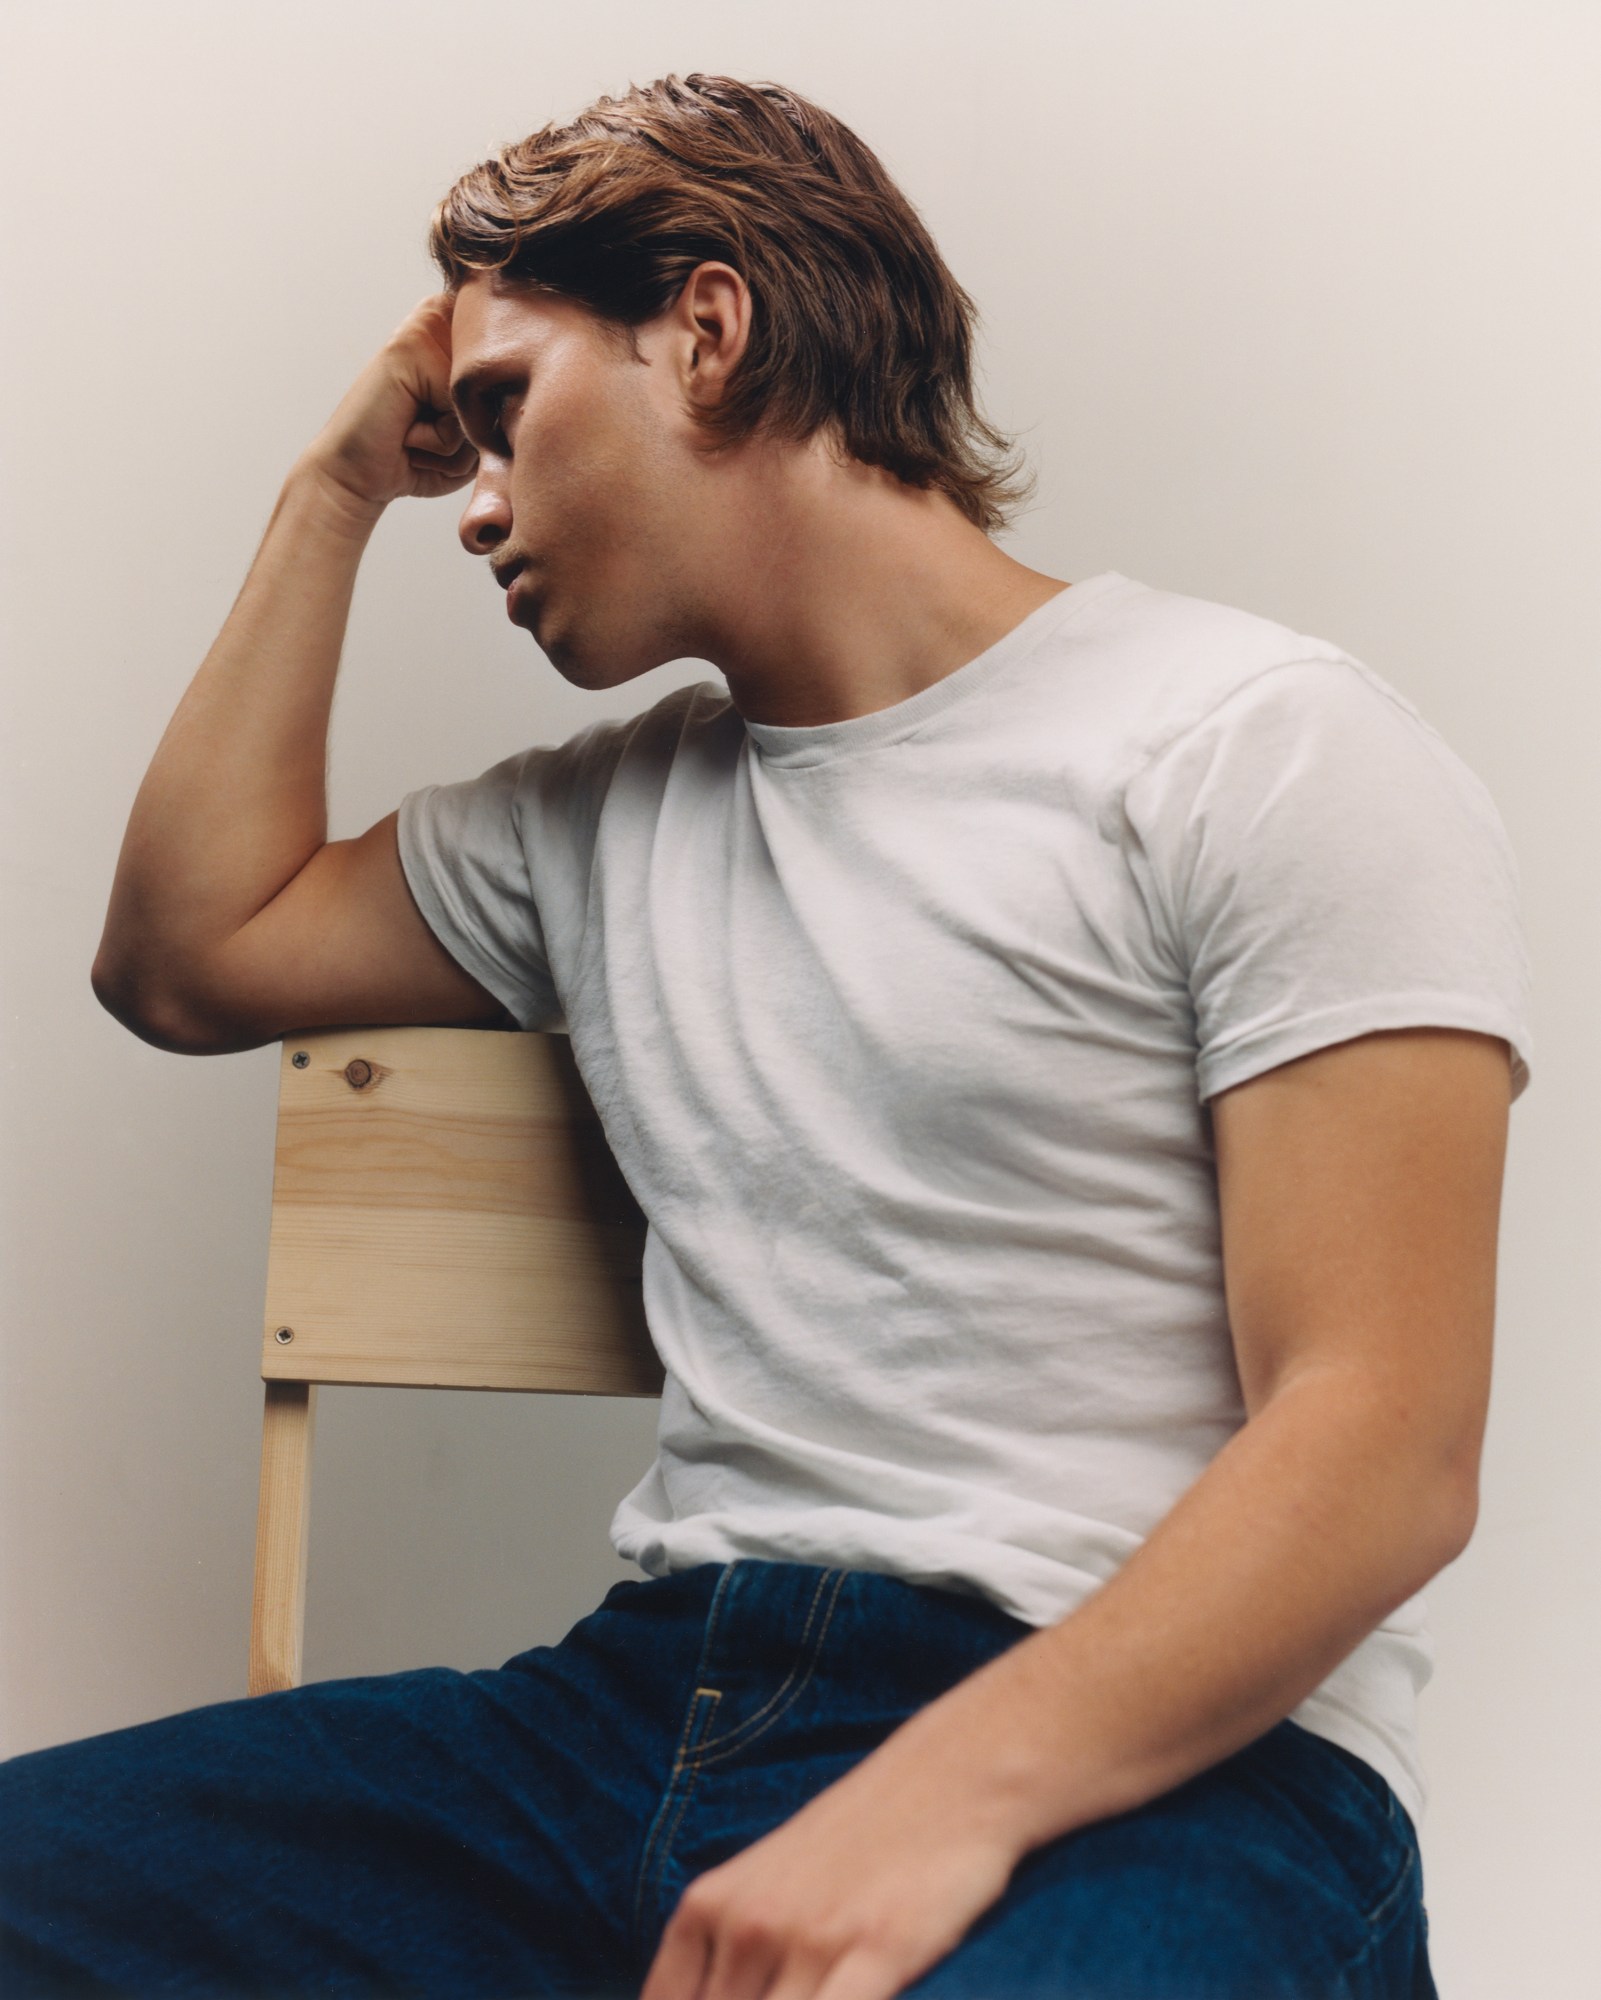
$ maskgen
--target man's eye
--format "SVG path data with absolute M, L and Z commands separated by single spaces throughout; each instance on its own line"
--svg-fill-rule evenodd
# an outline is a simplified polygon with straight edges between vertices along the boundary
M 492 432 L 499 435 L 506 442 L 503 426 L 503 405 L 512 393 L 509 387 L 501 387 L 486 392 L 484 399 L 485 407 L 490 420 Z

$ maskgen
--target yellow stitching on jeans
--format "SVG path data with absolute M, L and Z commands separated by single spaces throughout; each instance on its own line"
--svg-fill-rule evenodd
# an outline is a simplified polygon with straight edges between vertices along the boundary
M 806 1658 L 812 1627 L 823 1592 L 830 1575 L 836 1575 L 842 1582 L 845 1572 L 825 1570 L 817 1581 L 798 1649 L 798 1657 L 785 1679 L 761 1707 L 724 1737 L 700 1743 L 700 1754 L 715 1750 L 735 1737 L 742 1735 L 784 1696 Z M 840 1585 L 836 1582 L 836 1595 Z
M 709 1720 L 720 1697 L 718 1691 L 704 1687 L 702 1682 L 724 1595 L 735 1575 L 735 1565 L 729 1564 L 723 1569 L 709 1605 L 701 1650 L 695 1673 L 695 1684 L 671 1773 L 649 1830 L 637 1880 L 633 1919 L 633 1928 L 637 1944 L 645 1890 L 650 1875 L 651 1857 L 656 1848 L 662 1823 L 673 1797 L 673 1791 L 683 1770 L 695 1718 L 700 1713 L 702 1696 L 711 1695 L 711 1704 L 706 1713 Z
M 836 1573 L 836 1580 L 823 1621 L 812 1643 L 810 1661 L 799 1681 L 791 1688 L 797 1669 L 792 1669 L 785 1682 L 763 1708 L 720 1738 L 700 1741 L 694 1755 L 695 1768 L 720 1760 L 746 1748 L 777 1721 L 799 1698 L 814 1675 L 839 1594 L 847 1573 L 843 1568 Z M 788 1696 L 757 1730 L 752 1727 L 783 1693 L 789 1688 Z
M 654 1886 L 659 1888 L 678 1828 L 693 1792 L 701 1768 L 699 1758 L 694 1756 L 687 1767 L 683 1789 L 670 1825 L 662 1838 L 659 1859 L 654 1870 Z M 706 1712 L 708 1725 L 722 1696 L 718 1689 L 696 1688 L 695 1705 L 704 1697 L 709 1697 L 709 1706 Z M 642 1867 L 640 1887 L 636 1897 L 636 1918 L 641 1911 L 645 1874 Z M 678 1782 L 678 1774 L 675 1770 L 674 1785 Z

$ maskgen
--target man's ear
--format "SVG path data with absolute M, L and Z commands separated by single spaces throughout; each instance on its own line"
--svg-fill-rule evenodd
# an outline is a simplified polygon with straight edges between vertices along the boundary
M 685 395 L 697 403 L 719 401 L 748 344 L 752 315 L 750 288 L 741 274 L 725 262 L 707 261 L 697 266 L 687 278 L 677 301 L 676 317 L 681 334 L 682 378 Z

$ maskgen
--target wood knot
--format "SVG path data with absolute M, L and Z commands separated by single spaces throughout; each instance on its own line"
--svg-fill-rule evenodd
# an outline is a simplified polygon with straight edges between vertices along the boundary
M 366 1061 L 358 1058 L 347 1064 L 343 1072 L 345 1078 L 352 1088 L 358 1090 L 362 1089 L 370 1083 L 374 1074 L 372 1065 Z

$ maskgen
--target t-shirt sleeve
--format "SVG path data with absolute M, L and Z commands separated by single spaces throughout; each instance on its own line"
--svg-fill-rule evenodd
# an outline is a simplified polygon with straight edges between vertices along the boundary
M 528 789 L 537 783 L 551 753 L 530 749 L 501 760 L 475 778 L 447 784 L 431 784 L 405 795 L 398 810 L 397 840 L 403 871 L 422 915 L 449 953 L 510 1011 L 524 1029 L 546 1029 L 563 1025 L 563 1008 L 552 977 L 544 930 L 534 894 L 523 836 Z
M 1152 752 L 1125 785 L 1122 820 L 1129 863 L 1166 952 L 1187 981 L 1194 1010 L 1200 1100 L 1316 1049 L 1376 1030 L 1432 1025 L 1480 1031 L 1506 1039 L 1511 1051 L 1511 1098 L 1522 1096 L 1531 1076 L 1530 969 L 1521 920 L 1517 862 L 1487 787 L 1413 708 L 1353 661 L 1327 658 L 1286 663 L 1256 675 Z

